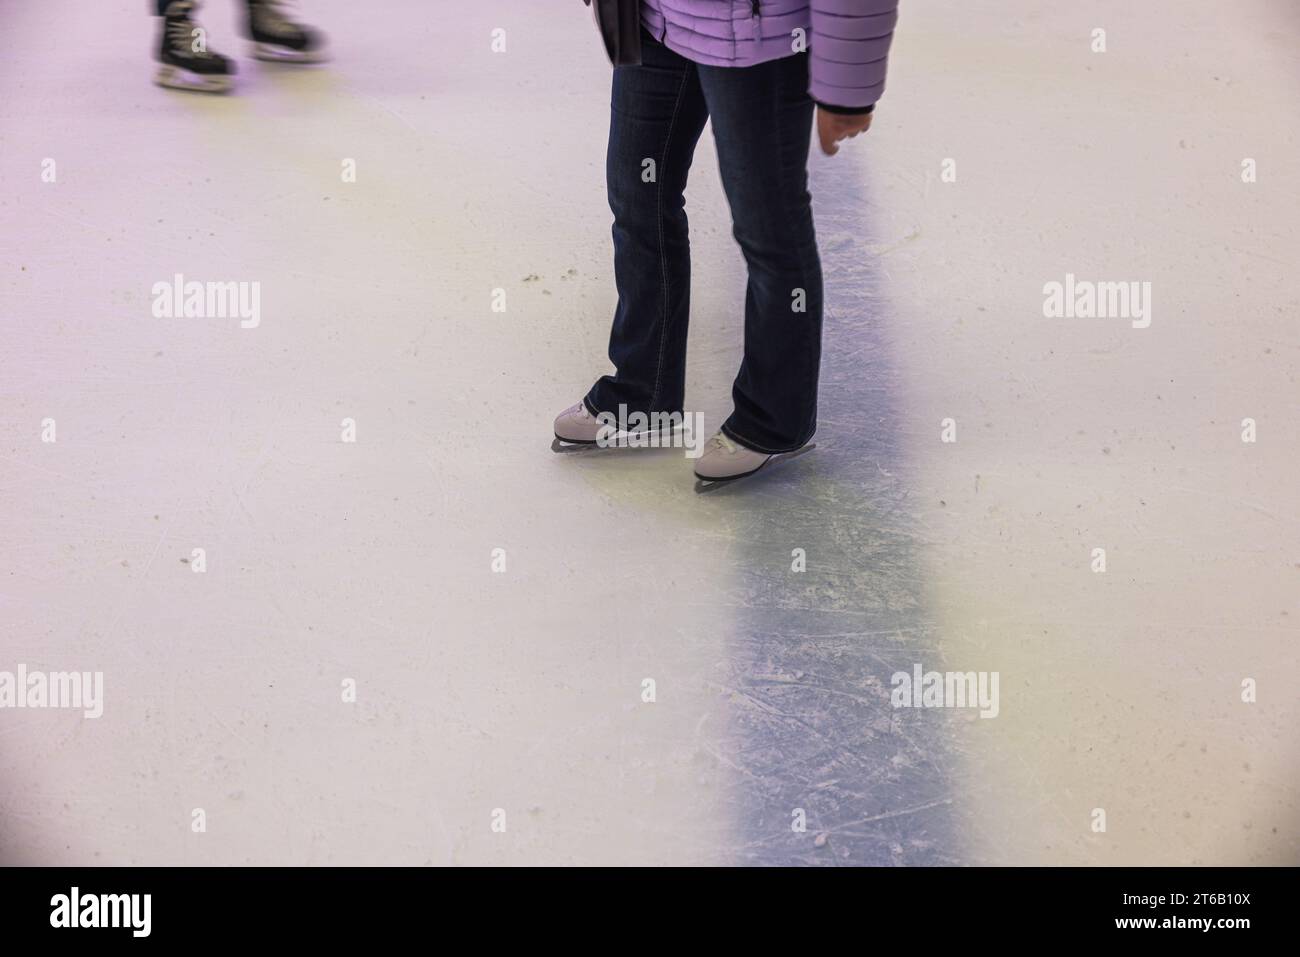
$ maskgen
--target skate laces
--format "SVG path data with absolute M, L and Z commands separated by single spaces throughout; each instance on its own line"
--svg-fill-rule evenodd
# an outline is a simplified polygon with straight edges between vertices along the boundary
M 208 57 L 212 55 L 206 47 L 206 41 L 202 49 L 194 49 L 195 33 L 201 28 L 188 17 L 194 5 L 185 0 L 179 0 L 168 7 L 166 26 L 172 46 L 184 51 L 187 55 L 197 57 Z
M 258 24 L 260 28 L 279 35 L 295 35 L 298 31 L 298 27 L 289 17 L 286 7 L 291 6 L 294 0 L 258 0 L 254 7 L 258 12 Z
M 712 449 L 726 452 L 728 454 L 734 454 L 737 450 L 735 445 L 723 432 L 718 432 L 709 440 L 709 444 Z

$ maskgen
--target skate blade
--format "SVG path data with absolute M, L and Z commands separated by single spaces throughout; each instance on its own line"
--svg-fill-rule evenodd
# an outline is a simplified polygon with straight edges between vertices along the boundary
M 599 448 L 594 442 L 588 443 L 572 442 L 561 439 L 557 436 L 553 440 L 551 447 L 552 451 L 556 453 L 566 454 L 598 450 Z
M 628 444 L 633 438 L 642 439 L 650 433 L 642 433 L 635 436 L 621 432 L 615 439 L 603 445 L 595 441 L 587 442 L 577 442 L 554 436 L 551 448 L 554 453 L 568 454 L 580 452 L 613 451 L 648 451 L 679 448 L 671 444 L 673 436 L 661 436 L 661 441 L 670 444 L 649 445 L 632 445 Z M 678 430 L 674 428 L 674 434 Z
M 308 52 L 295 50 L 264 43 L 254 43 L 252 56 L 260 61 L 294 65 L 309 65 L 322 63 L 328 60 L 328 55 L 322 50 Z
M 718 490 L 733 485 L 743 479 L 751 478 L 763 471 L 772 464 L 793 459 L 808 453 L 816 448 L 816 443 L 811 443 L 791 452 L 774 455 L 753 471 L 729 478 L 717 479 L 707 479 L 696 477 L 694 491 L 700 494 Z
M 208 76 L 197 74 L 169 65 L 161 65 L 155 76 L 155 82 L 162 87 L 184 91 L 220 94 L 228 92 L 233 85 L 230 76 Z

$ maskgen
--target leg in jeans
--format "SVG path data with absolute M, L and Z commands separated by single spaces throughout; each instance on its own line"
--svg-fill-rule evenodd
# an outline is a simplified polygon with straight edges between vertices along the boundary
M 608 351 L 617 373 L 600 378 L 584 399 L 592 413 L 618 413 L 620 405 L 626 405 L 628 413 L 679 412 L 683 407 L 690 276 L 688 229 L 683 196 L 694 148 L 708 118 L 695 65 L 642 33 L 642 65 L 615 67 L 607 157 L 607 192 L 614 218 L 613 233 L 617 303 Z
M 807 93 L 807 54 L 801 54 L 746 68 L 699 67 L 701 87 L 712 120 L 722 179 L 732 214 L 734 233 L 748 265 L 743 362 L 733 386 L 734 411 L 722 428 L 731 439 L 757 451 L 775 453 L 794 450 L 806 444 L 815 432 L 822 321 L 822 279 L 807 185 L 807 162 L 814 105 Z

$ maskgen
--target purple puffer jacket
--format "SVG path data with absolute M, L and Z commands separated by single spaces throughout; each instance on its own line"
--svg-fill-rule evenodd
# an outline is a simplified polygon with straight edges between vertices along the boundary
M 803 36 L 810 55 L 810 96 L 821 104 L 857 112 L 875 104 L 884 90 L 887 56 L 897 18 L 898 0 L 642 0 L 642 23 L 653 36 L 674 51 L 698 63 L 725 66 L 748 66 L 793 54 L 796 36 Z

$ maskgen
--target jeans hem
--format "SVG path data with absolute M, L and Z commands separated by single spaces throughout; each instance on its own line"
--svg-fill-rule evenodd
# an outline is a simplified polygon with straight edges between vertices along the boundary
M 796 451 L 808 444 L 812 434 L 802 441 L 790 447 L 777 449 L 767 448 L 740 435 L 729 424 L 724 423 L 721 428 L 722 432 L 733 441 L 752 451 L 764 454 L 775 455 Z
M 682 405 L 672 409 L 654 409 L 648 408 L 640 409 L 629 406 L 625 403 L 619 404 L 627 407 L 627 412 L 629 416 L 638 412 L 647 416 L 660 415 L 680 415 L 685 419 L 686 413 Z M 591 398 L 591 391 L 581 401 L 594 418 L 602 414 L 602 410 L 598 409 Z M 610 412 L 609 415 L 616 415 L 616 412 Z

